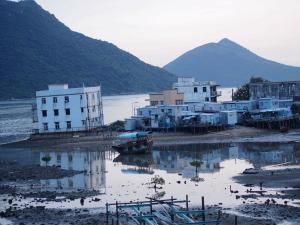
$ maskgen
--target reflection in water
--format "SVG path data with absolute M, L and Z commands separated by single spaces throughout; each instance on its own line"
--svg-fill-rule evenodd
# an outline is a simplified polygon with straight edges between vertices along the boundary
M 8 154 L 5 154 L 5 149 L 0 156 L 2 160 L 13 160 L 12 151 L 20 155 L 16 159 L 21 159 L 21 153 L 26 159 L 26 163 L 31 157 L 41 165 L 46 166 L 45 162 L 41 160 L 43 156 L 50 155 L 51 159 L 48 165 L 50 166 L 54 165 L 59 166 L 64 169 L 71 169 L 85 172 L 69 178 L 46 180 L 41 181 L 42 185 L 47 189 L 52 190 L 63 189 L 67 190 L 88 189 L 93 189 L 100 190 L 103 195 L 99 196 L 101 202 L 96 204 L 92 201 L 85 204 L 85 207 L 99 207 L 99 203 L 104 206 L 105 202 L 120 201 L 129 201 L 142 200 L 155 194 L 154 190 L 149 188 L 148 184 L 154 175 L 158 175 L 164 178 L 167 183 L 162 187 L 166 198 L 173 196 L 180 198 L 184 198 L 187 193 L 195 202 L 191 202 L 192 205 L 199 202 L 199 196 L 205 196 L 208 204 L 215 204 L 222 201 L 223 205 L 229 207 L 242 204 L 241 199 L 237 200 L 235 195 L 229 192 L 230 185 L 241 193 L 246 193 L 246 188 L 242 184 L 234 183 L 232 178 L 250 167 L 260 167 L 288 162 L 298 164 L 300 156 L 299 152 L 300 144 L 295 143 L 291 144 L 280 144 L 245 143 L 241 144 L 201 144 L 174 146 L 155 148 L 151 154 L 134 156 L 132 155 L 118 155 L 112 151 L 104 152 L 96 149 L 56 151 L 39 151 L 28 149 L 17 151 L 13 149 L 7 149 Z M 189 180 L 195 175 L 195 168 L 189 164 L 194 160 L 198 160 L 204 162 L 198 170 L 199 176 L 205 181 L 197 184 Z M 80 207 L 80 200 L 69 203 L 53 203 L 51 207 L 62 206 L 58 204 L 66 204 L 65 207 Z M 275 194 L 277 190 L 269 190 L 269 193 Z
M 105 159 L 106 153 L 104 152 L 73 151 L 69 151 L 67 152 L 40 152 L 40 165 L 46 166 L 46 162 L 43 161 L 42 158 L 47 155 L 51 157 L 51 160 L 47 163 L 49 167 L 50 166 L 58 166 L 64 169 L 68 170 L 83 171 L 83 173 L 78 174 L 72 177 L 68 177 L 60 179 L 42 180 L 41 183 L 44 186 L 48 188 L 75 190 L 78 189 L 87 189 L 100 190 L 105 189 L 106 180 L 105 175 L 106 168 L 105 163 Z

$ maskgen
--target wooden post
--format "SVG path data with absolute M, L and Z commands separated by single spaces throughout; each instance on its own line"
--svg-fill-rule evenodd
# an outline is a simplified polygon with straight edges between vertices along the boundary
M 106 203 L 106 224 L 108 225 L 109 214 L 108 209 L 108 203 Z
M 186 195 L 186 209 L 188 212 L 189 208 L 189 204 L 188 195 Z
M 150 213 L 152 214 L 153 213 L 152 202 L 152 197 L 150 200 Z
M 171 220 L 174 221 L 174 214 L 172 210 L 171 213 Z M 171 203 L 173 206 L 173 196 L 171 196 Z
M 202 210 L 206 210 L 205 209 L 204 197 L 203 195 L 201 199 L 202 201 Z M 203 212 L 202 215 L 202 220 L 205 221 L 206 220 L 205 217 L 205 212 Z
M 119 218 L 118 205 L 118 201 L 116 201 L 116 218 L 117 216 L 116 220 L 116 224 L 119 225 Z
M 235 216 L 235 225 L 237 225 L 237 216 Z

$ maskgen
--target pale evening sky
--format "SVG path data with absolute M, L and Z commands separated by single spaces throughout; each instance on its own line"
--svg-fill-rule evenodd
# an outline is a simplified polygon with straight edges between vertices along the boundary
M 263 57 L 283 63 L 293 65 L 300 66 L 300 0 L 294 0 L 36 0 L 42 7 L 53 14 L 66 25 L 73 30 L 94 38 L 108 41 L 133 54 L 148 63 L 159 66 L 163 66 L 183 53 L 205 43 L 218 41 L 226 37 L 244 46 Z

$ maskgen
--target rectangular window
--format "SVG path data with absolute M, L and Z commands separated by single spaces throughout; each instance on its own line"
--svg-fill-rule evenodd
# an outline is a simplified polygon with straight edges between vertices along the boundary
M 204 93 L 207 92 L 207 87 L 203 87 L 203 91 Z
M 205 99 L 206 102 L 209 102 L 209 98 L 207 96 Z
M 48 129 L 48 123 L 43 123 L 43 128 L 46 132 Z
M 194 87 L 194 93 L 197 93 L 198 92 L 198 88 L 196 87 Z
M 59 114 L 59 110 L 58 109 L 54 109 L 54 116 L 58 116 Z
M 85 120 L 82 120 L 82 125 L 85 125 Z
M 92 111 L 95 112 L 96 110 L 95 106 L 93 106 Z
M 55 122 L 55 129 L 57 130 L 61 129 L 60 128 L 59 122 Z
M 176 100 L 176 103 L 174 104 L 178 105 L 182 105 L 183 103 L 183 101 L 181 100 Z
M 42 104 L 46 104 L 46 98 L 42 98 L 41 100 Z
M 71 129 L 71 121 L 67 121 L 66 123 L 67 125 L 67 129 Z
M 47 117 L 47 110 L 42 110 L 42 115 L 43 117 Z
M 160 104 L 163 105 L 164 105 L 164 101 L 160 101 Z
M 57 97 L 53 97 L 53 103 L 57 103 Z
M 66 96 L 64 97 L 65 103 L 69 103 L 69 96 Z
M 83 113 L 84 112 L 84 108 L 82 106 L 81 108 L 81 112 Z
M 68 115 L 70 115 L 70 109 L 68 108 L 65 109 L 65 114 Z

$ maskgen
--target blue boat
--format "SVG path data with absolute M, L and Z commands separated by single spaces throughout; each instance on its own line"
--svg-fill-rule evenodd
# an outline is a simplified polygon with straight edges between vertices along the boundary
M 113 141 L 113 143 L 112 148 L 119 152 L 121 154 L 143 154 L 151 152 L 153 143 L 153 141 L 151 137 L 149 132 L 129 132 L 121 134 Z

